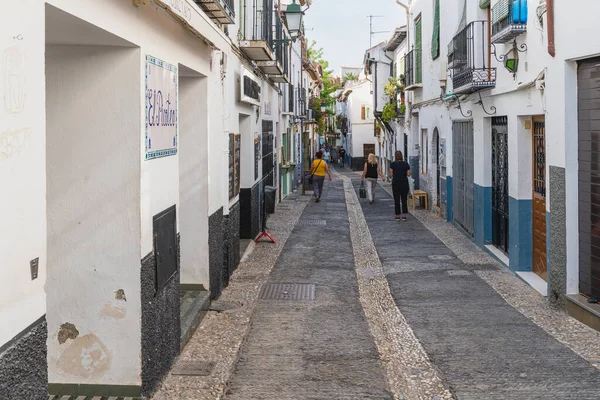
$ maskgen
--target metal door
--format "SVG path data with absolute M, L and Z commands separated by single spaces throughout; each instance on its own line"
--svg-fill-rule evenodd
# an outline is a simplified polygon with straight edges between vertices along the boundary
M 509 207 L 508 184 L 508 136 L 507 117 L 492 117 L 492 243 L 499 249 L 507 255 L 509 251 Z
M 453 127 L 452 131 L 453 137 L 453 217 L 456 222 L 464 228 L 466 232 L 473 236 L 474 232 L 474 154 L 473 131 L 473 121 L 459 121 L 453 123 Z
M 436 206 L 440 208 L 441 200 L 441 166 L 439 158 L 440 154 L 439 141 L 439 132 L 436 127 L 434 130 L 432 147 L 433 145 L 435 153 L 436 177 Z
M 534 119 L 533 152 L 533 253 L 533 272 L 546 280 L 547 276 L 546 241 L 546 176 L 545 133 L 545 123 L 543 118 Z
M 600 57 L 579 62 L 578 71 L 578 85 L 579 155 L 579 202 L 579 292 L 588 297 L 600 298 L 600 78 Z

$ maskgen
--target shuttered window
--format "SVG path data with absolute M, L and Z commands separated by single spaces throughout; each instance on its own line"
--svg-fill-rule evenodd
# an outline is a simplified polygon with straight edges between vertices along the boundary
M 440 55 L 440 0 L 434 0 L 435 4 L 434 5 L 434 22 L 432 42 L 432 59 L 437 59 Z
M 415 50 L 414 54 L 415 60 L 415 83 L 422 83 L 422 23 L 420 15 L 415 21 Z

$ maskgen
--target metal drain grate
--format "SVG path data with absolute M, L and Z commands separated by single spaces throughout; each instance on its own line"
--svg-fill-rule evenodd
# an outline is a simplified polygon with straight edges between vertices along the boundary
M 292 284 L 276 283 L 274 284 L 268 284 L 263 287 L 260 294 L 260 299 L 279 300 L 315 300 L 315 284 Z
M 325 226 L 327 222 L 326 220 L 318 220 L 304 219 L 300 219 L 298 223 L 300 225 L 312 225 Z
M 470 276 L 472 275 L 471 272 L 463 270 L 448 270 L 447 273 L 451 276 Z
M 432 260 L 441 261 L 450 260 L 454 259 L 454 257 L 449 255 L 431 255 L 427 257 L 431 259 Z
M 210 376 L 215 365 L 215 362 L 195 361 L 179 361 L 174 367 L 171 373 L 172 375 L 181 376 Z

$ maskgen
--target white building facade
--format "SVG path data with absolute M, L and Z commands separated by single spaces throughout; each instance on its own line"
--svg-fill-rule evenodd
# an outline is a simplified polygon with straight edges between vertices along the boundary
M 591 307 L 585 302 L 600 295 L 599 265 L 594 250 L 596 241 L 595 194 L 595 121 L 600 119 L 597 103 L 599 96 L 597 76 L 600 47 L 595 41 L 584 40 L 598 34 L 598 27 L 590 16 L 600 12 L 597 2 L 586 1 L 570 6 L 547 0 L 457 0 L 448 2 L 413 0 L 409 8 L 409 52 L 404 61 L 407 104 L 408 156 L 419 188 L 429 193 L 430 208 L 461 228 L 479 245 L 487 249 L 552 302 L 589 321 Z
M 292 42 L 278 11 L 285 6 L 266 1 L 260 13 L 249 13 L 243 2 L 217 1 L 204 9 L 192 0 L 173 1 L 147 0 L 93 2 L 86 0 L 25 1 L 11 3 L 0 18 L 3 81 L 0 111 L 0 182 L 8 195 L 0 196 L 0 205 L 9 212 L 0 228 L 0 371 L 0 398 L 47 398 L 48 393 L 78 396 L 149 396 L 170 367 L 181 347 L 180 290 L 206 290 L 217 299 L 239 261 L 239 238 L 254 239 L 264 224 L 263 200 L 266 185 L 280 190 L 278 147 L 284 131 L 298 131 L 293 159 L 302 161 L 297 111 L 285 109 L 287 85 L 302 85 L 301 40 Z M 294 175 L 297 183 L 302 173 L 299 165 Z

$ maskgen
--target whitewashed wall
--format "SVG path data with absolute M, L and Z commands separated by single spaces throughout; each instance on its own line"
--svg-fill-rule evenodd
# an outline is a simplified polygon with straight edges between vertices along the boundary
M 139 92 L 140 80 L 139 49 L 101 46 L 46 46 L 47 103 L 48 219 L 48 264 L 49 278 L 46 288 L 48 296 L 48 344 L 49 378 L 51 382 L 71 382 L 78 379 L 88 382 L 107 382 L 123 384 L 137 384 L 141 365 L 139 354 L 140 348 L 132 345 L 141 341 L 140 313 L 141 305 L 139 270 L 140 205 L 139 200 L 140 181 L 139 142 L 140 122 L 138 116 L 142 108 Z M 61 324 L 72 323 L 79 332 L 80 343 L 59 343 L 58 336 Z M 84 350 L 94 348 L 103 354 L 102 361 L 86 366 Z M 115 293 L 122 289 L 129 301 L 113 304 Z M 71 351 L 82 345 L 81 353 L 72 358 Z M 128 340 L 123 340 L 119 332 L 128 332 Z M 110 362 L 113 353 L 118 362 Z
M 44 287 L 46 280 L 46 181 L 44 78 L 44 3 L 36 0 L 4 3 L 0 19 L 0 74 L 2 81 L 0 85 L 0 181 L 2 185 L 0 203 L 3 219 L 0 229 L 0 337 L 0 347 L 45 314 L 46 302 Z M 32 282 L 30 273 L 30 261 L 39 257 L 39 277 Z

